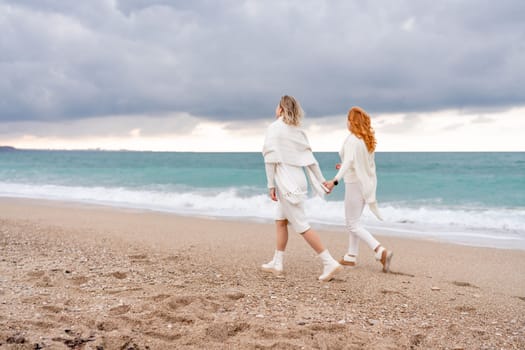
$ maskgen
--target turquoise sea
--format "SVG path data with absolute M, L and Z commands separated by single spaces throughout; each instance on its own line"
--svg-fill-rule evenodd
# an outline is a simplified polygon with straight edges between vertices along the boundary
M 170 212 L 186 215 L 219 217 L 261 221 L 272 221 L 273 203 L 267 198 L 266 181 L 262 156 L 258 153 L 207 153 L 76 151 L 40 151 L 19 150 L 0 153 L 0 196 L 54 199 Z M 390 235 L 437 239 L 463 244 L 506 248 L 525 249 L 525 153 L 376 153 L 376 160 L 378 175 L 378 199 L 385 221 L 380 223 L 366 210 L 363 223 L 369 228 Z M 338 186 L 335 191 L 324 200 L 313 196 L 307 202 L 307 211 L 313 224 L 341 230 L 344 223 L 343 202 L 344 186 Z M 339 160 L 337 153 L 315 153 L 326 178 L 331 178 L 336 172 L 334 166 Z

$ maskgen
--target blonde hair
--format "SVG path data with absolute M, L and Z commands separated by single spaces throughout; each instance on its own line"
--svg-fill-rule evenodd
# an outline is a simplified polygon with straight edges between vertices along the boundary
M 374 152 L 377 142 L 376 143 L 375 133 L 371 125 L 371 120 L 369 115 L 361 107 L 354 106 L 349 110 L 348 115 L 348 120 L 350 123 L 350 131 L 357 137 L 363 140 L 367 148 L 370 153 Z
M 289 125 L 298 126 L 300 123 L 304 113 L 298 101 L 292 96 L 285 95 L 281 97 L 279 104 L 282 110 L 283 123 L 284 122 Z

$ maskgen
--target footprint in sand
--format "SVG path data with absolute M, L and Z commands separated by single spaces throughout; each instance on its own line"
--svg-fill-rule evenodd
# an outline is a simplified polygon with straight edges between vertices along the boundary
M 165 257 L 163 260 L 172 262 L 179 261 L 183 258 L 179 255 L 172 255 Z
M 331 324 L 324 324 L 326 325 L 320 324 L 313 324 L 308 327 L 311 331 L 317 331 L 315 332 L 323 331 L 331 333 L 334 332 L 341 332 L 341 330 L 345 328 L 345 326 L 341 324 L 335 324 L 329 323 Z
M 197 300 L 198 300 L 198 297 L 194 296 L 178 296 L 172 298 L 168 301 L 168 305 L 171 309 L 175 310 L 181 307 L 187 306 Z
M 39 321 L 27 320 L 29 321 L 25 321 L 33 327 L 33 329 L 49 330 L 55 328 L 60 327 L 60 325 L 59 323 L 55 323 L 43 321 Z
M 206 328 L 206 336 L 214 340 L 219 341 L 224 341 L 231 337 L 235 336 L 237 334 L 246 330 L 250 327 L 249 324 L 242 322 L 243 323 L 237 322 L 227 322 L 225 323 L 221 322 L 219 323 L 215 323 L 211 325 Z
M 170 312 L 154 312 L 155 318 L 159 318 L 166 322 L 171 323 L 178 323 L 188 325 L 195 323 L 195 320 L 192 315 L 186 314 L 177 314 Z
M 462 305 L 460 306 L 455 307 L 455 311 L 456 310 L 460 312 L 471 312 L 476 311 L 476 308 L 475 308 L 471 306 Z
M 96 328 L 101 331 L 112 331 L 118 329 L 119 327 L 117 323 L 110 321 L 101 321 L 103 322 L 99 322 L 96 324 Z
M 44 300 L 45 302 L 45 298 L 41 296 L 28 296 L 30 297 L 25 297 L 21 299 L 21 302 L 25 304 L 41 304 Z
M 116 271 L 118 272 L 114 272 L 110 275 L 118 279 L 125 279 L 127 276 L 128 275 L 124 272 Z
M 56 314 L 61 312 L 62 310 L 63 312 L 63 308 L 59 307 L 60 306 L 50 305 L 45 305 L 41 307 L 41 309 L 48 313 L 51 313 Z
M 457 281 L 452 281 L 451 283 L 456 286 L 463 287 L 468 287 L 475 288 L 479 289 L 480 288 L 467 282 Z
M 152 262 L 148 257 L 146 254 L 136 254 L 132 255 L 129 255 L 130 260 L 132 263 L 151 264 Z
M 166 294 L 160 294 L 156 295 L 150 298 L 153 300 L 153 301 L 158 302 L 162 301 L 170 297 L 172 295 Z
M 410 337 L 410 347 L 412 350 L 412 348 L 420 346 L 423 341 L 426 337 L 424 334 L 416 334 Z
M 381 293 L 386 295 L 389 294 L 398 295 L 402 296 L 406 298 L 410 298 L 409 297 L 401 292 L 393 290 L 382 289 L 381 292 Z
M 35 286 L 40 287 L 50 287 L 52 286 L 50 277 L 46 275 L 45 271 L 39 270 L 34 270 L 36 271 L 31 271 L 26 274 L 28 278 L 27 277 L 27 281 L 35 281 Z
M 415 275 L 409 273 L 405 273 L 403 272 L 390 270 L 389 273 L 395 275 L 405 276 L 410 277 L 415 277 Z
M 31 271 L 27 273 L 27 276 L 31 278 L 29 278 L 30 280 L 37 279 L 38 279 L 44 276 L 46 272 L 38 270 L 36 271 Z
M 171 342 L 178 339 L 182 337 L 182 334 L 177 332 L 175 333 L 170 333 L 159 331 L 148 331 L 143 333 L 144 334 L 153 338 L 160 339 L 167 342 Z
M 280 335 L 275 330 L 269 327 L 259 326 L 258 326 L 253 330 L 256 334 L 258 339 L 274 339 L 278 337 Z M 298 338 L 297 332 L 292 331 L 288 331 L 283 334 L 286 338 Z
M 257 340 L 259 341 L 251 342 L 245 342 L 241 343 L 243 347 L 247 348 L 262 349 L 269 349 L 267 350 L 274 349 L 304 349 L 304 347 L 302 347 L 293 343 L 293 342 L 282 340 L 277 341 L 268 343 L 267 341 L 263 341 Z M 319 348 L 323 348 L 324 347 L 319 347 Z
M 226 310 L 228 306 L 214 301 L 210 300 L 210 296 L 201 296 L 187 295 L 185 296 L 181 296 L 169 298 L 165 303 L 168 310 L 177 311 L 178 313 L 182 312 L 192 315 L 192 319 L 195 318 L 202 320 L 208 321 L 214 318 L 214 314 L 218 312 L 221 308 Z
M 134 255 L 129 255 L 129 258 L 139 260 L 148 258 L 147 257 L 147 255 L 145 254 L 132 254 Z
M 129 305 L 119 305 L 121 306 L 114 307 L 109 310 L 109 314 L 113 316 L 125 314 L 131 310 L 131 306 Z
M 131 336 L 127 334 L 113 334 L 109 333 L 104 335 L 102 342 L 96 349 L 117 349 L 134 350 L 143 349 L 144 347 L 140 347 L 136 344 Z M 147 349 L 149 347 L 145 347 Z
M 73 339 L 69 338 L 57 337 L 52 338 L 53 341 L 60 342 L 64 343 L 66 346 L 72 349 L 77 349 L 82 348 L 85 343 L 91 342 L 95 340 L 95 336 L 93 335 L 88 336 L 90 337 L 84 338 L 79 335 L 78 335 L 73 338 Z
M 36 287 L 53 287 L 53 285 L 50 277 L 44 275 L 43 277 L 38 280 L 35 284 Z
M 76 276 L 72 278 L 71 277 L 71 281 L 76 285 L 81 285 L 87 283 L 89 280 L 89 278 L 84 276 Z
M 238 290 L 230 290 L 226 292 L 225 297 L 230 300 L 238 300 L 245 297 L 246 295 L 246 294 Z

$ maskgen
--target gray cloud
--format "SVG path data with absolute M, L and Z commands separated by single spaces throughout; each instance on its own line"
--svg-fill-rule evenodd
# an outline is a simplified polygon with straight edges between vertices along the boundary
M 491 118 L 487 117 L 483 115 L 479 116 L 472 121 L 472 123 L 478 123 L 476 124 L 483 123 L 493 123 L 495 120 Z
M 40 0 L 0 0 L 0 75 L 0 121 L 73 119 L 109 115 L 139 115 L 169 112 L 185 112 L 218 120 L 255 119 L 272 115 L 277 99 L 286 92 L 299 98 L 309 116 L 344 114 L 350 105 L 361 105 L 371 112 L 418 112 L 452 108 L 506 108 L 525 104 L 525 2 L 518 0 L 417 1 L 363 2 L 341 1 L 196 1 L 94 0 L 87 2 Z
M 443 131 L 453 131 L 465 126 L 465 124 L 463 123 L 453 123 L 455 124 L 451 124 L 440 129 Z
M 37 120 L 15 121 L 0 123 L 0 135 L 6 138 L 17 138 L 28 135 L 38 137 L 54 137 L 67 139 L 97 137 L 127 137 L 133 134 L 133 130 L 138 131 L 141 136 L 148 137 L 182 135 L 192 132 L 201 120 L 203 119 L 184 114 L 174 114 L 170 115 L 162 115 L 148 116 L 138 115 L 106 116 L 68 120 L 43 121 Z
M 389 120 L 383 119 L 375 121 L 375 129 L 385 133 L 403 133 L 414 129 L 418 127 L 423 121 L 422 116 L 415 114 L 409 114 L 404 116 L 398 121 L 393 122 Z

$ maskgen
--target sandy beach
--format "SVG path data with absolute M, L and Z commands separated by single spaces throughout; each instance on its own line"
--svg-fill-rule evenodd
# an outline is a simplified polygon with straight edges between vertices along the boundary
M 274 246 L 274 225 L 203 218 L 189 218 L 169 214 L 49 201 L 1 198 L 0 206 L 0 349 L 365 349 L 525 349 L 525 251 L 481 248 L 380 236 L 382 242 L 395 251 L 391 273 L 383 274 L 368 248 L 362 246 L 357 269 L 347 269 L 330 283 L 320 283 L 321 263 L 300 236 L 291 233 L 285 260 L 285 276 L 277 277 L 261 272 L 258 266 L 272 257 Z M 336 258 L 345 252 L 347 239 L 345 233 L 321 231 L 322 239 Z

